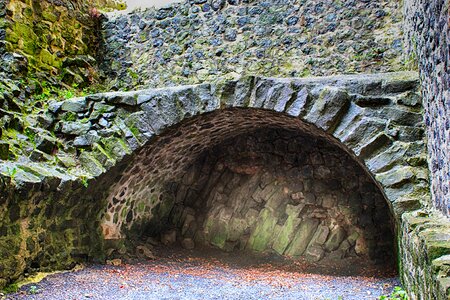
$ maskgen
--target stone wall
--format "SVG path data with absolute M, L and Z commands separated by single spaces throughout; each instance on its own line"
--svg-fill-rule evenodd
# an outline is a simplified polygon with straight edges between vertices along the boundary
M 74 83 L 82 85 L 92 77 L 94 70 L 90 70 L 95 64 L 94 58 L 98 44 L 98 37 L 95 30 L 99 23 L 100 13 L 93 11 L 93 7 L 88 6 L 87 1 L 53 1 L 9 0 L 7 4 L 9 26 L 6 31 L 6 40 L 7 50 L 25 56 L 28 62 L 30 70 L 34 73 L 43 72 L 47 75 L 60 76 L 63 82 L 70 85 Z M 37 76 L 35 73 L 29 76 Z
M 104 69 L 110 80 L 109 89 L 134 89 L 138 87 L 158 87 L 214 81 L 219 78 L 234 79 L 242 75 L 301 77 L 348 73 L 397 71 L 402 70 L 401 11 L 399 2 L 382 0 L 368 1 L 346 0 L 342 1 L 291 0 L 254 1 L 205 0 L 201 1 L 186 1 L 156 10 L 151 9 L 126 15 L 112 16 L 103 24 L 104 48 Z
M 23 154 L 20 146 L 22 139 L 17 136 L 33 136 L 38 132 L 42 132 L 42 124 L 36 120 L 38 111 L 46 109 L 51 98 L 65 98 L 73 96 L 99 80 L 95 59 L 98 45 L 98 36 L 97 32 L 101 15 L 86 1 L 51 1 L 11 0 L 0 3 L 0 150 L 0 159 L 7 160 L 14 160 Z M 46 131 L 46 137 L 53 133 Z
M 4 21 L 6 17 L 6 13 L 7 11 L 6 6 L 6 2 L 1 2 L 0 5 L 0 55 L 3 55 L 6 50 L 5 37 L 6 39 L 6 28 L 8 24 Z
M 429 167 L 431 171 L 432 193 L 435 207 L 450 217 L 450 91 L 450 76 L 449 65 L 450 61 L 449 4 L 447 0 L 426 1 L 422 0 L 407 0 L 404 5 L 405 23 L 405 39 L 409 52 L 417 54 L 421 77 L 425 111 L 425 120 L 428 130 Z
M 9 129 L 15 129 L 24 134 L 23 130 L 28 125 L 35 126 L 26 118 L 37 110 L 46 106 L 50 98 L 63 98 L 72 97 L 94 84 L 100 82 L 100 75 L 96 67 L 96 58 L 99 42 L 98 27 L 102 15 L 86 1 L 77 0 L 63 1 L 8 0 L 1 3 L 0 36 L 1 61 L 0 66 L 0 132 L 3 140 L 7 139 L 3 133 Z
M 450 245 L 450 222 L 448 218 L 450 214 L 450 137 L 449 50 L 450 42 L 449 25 L 449 1 L 445 0 L 430 1 L 420 0 L 405 0 L 404 5 L 404 23 L 405 41 L 409 55 L 415 59 L 419 66 L 425 110 L 425 122 L 427 126 L 428 148 L 428 161 L 431 178 L 431 188 L 433 207 L 436 211 L 418 212 L 414 214 L 407 214 L 403 216 L 401 254 L 404 265 L 402 280 L 409 292 L 412 299 L 450 299 L 450 269 L 449 265 Z
M 203 152 L 231 138 L 250 132 L 256 128 L 278 128 L 324 139 L 349 157 L 371 176 L 376 178 L 377 187 L 383 190 L 390 213 L 398 223 L 402 213 L 429 205 L 425 144 L 420 99 L 417 95 L 418 79 L 415 73 L 386 74 L 305 79 L 293 78 L 278 79 L 249 77 L 223 83 L 91 95 L 58 102 L 53 101 L 36 116 L 40 126 L 26 135 L 16 134 L 6 148 L 6 153 L 19 142 L 24 153 L 15 160 L 2 160 L 0 171 L 6 197 L 0 199 L 0 218 L 7 229 L 2 229 L 0 253 L 19 253 L 23 256 L 0 256 L 0 265 L 16 265 L 15 271 L 1 270 L 0 276 L 4 282 L 17 279 L 37 257 L 44 257 L 56 267 L 65 267 L 72 263 L 94 258 L 102 258 L 103 242 L 108 245 L 125 238 L 130 238 L 146 224 L 153 214 L 162 216 L 170 213 L 171 199 L 164 197 L 167 185 L 162 183 L 178 182 L 184 171 Z M 68 228 L 84 238 L 82 244 L 75 235 L 66 237 L 67 247 L 58 246 L 56 251 L 51 250 L 52 240 L 37 241 L 35 232 L 51 231 L 61 240 Z M 26 250 L 24 244 L 28 236 L 33 236 L 35 249 Z M 23 190 L 36 194 L 35 201 L 28 201 L 31 194 L 19 192 Z M 64 192 L 73 185 L 73 198 Z M 19 220 L 16 213 L 11 221 L 10 211 L 19 212 Z M 87 231 L 92 239 L 88 247 Z M 52 182 L 51 187 L 46 188 L 46 182 Z
M 406 213 L 402 216 L 402 220 L 400 246 L 400 256 L 402 260 L 401 278 L 412 300 L 419 299 L 446 300 L 450 298 L 450 223 L 446 217 L 441 214 L 425 212 L 426 211 L 417 211 L 410 213 Z
M 49 175 L 44 179 L 32 182 L 29 177 L 26 181 L 12 175 L 12 179 L 0 176 L 0 288 L 16 280 L 23 278 L 24 273 L 32 274 L 37 271 L 53 271 L 59 269 L 68 269 L 74 267 L 78 263 L 83 262 L 89 259 L 102 257 L 102 238 L 97 215 L 101 206 L 100 202 L 95 198 L 98 194 L 85 188 L 80 180 L 70 180 L 65 175 L 55 176 Z

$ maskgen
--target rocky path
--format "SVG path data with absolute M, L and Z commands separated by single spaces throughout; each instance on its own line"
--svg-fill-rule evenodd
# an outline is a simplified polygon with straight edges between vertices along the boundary
M 49 276 L 38 284 L 23 286 L 18 294 L 8 295 L 7 299 L 71 299 L 215 299 L 312 299 L 376 299 L 381 295 L 389 294 L 399 282 L 397 278 L 389 272 L 368 266 L 362 268 L 359 261 L 349 262 L 342 268 L 326 268 L 328 275 L 319 275 L 312 273 L 314 265 L 283 260 L 276 261 L 233 254 L 206 255 L 202 256 L 192 253 L 170 254 L 151 261 L 137 261 L 117 266 L 109 265 L 90 265 L 79 271 L 62 273 Z M 337 274 L 349 272 L 351 267 L 359 276 L 343 276 Z M 315 269 L 323 274 L 326 266 L 322 265 Z

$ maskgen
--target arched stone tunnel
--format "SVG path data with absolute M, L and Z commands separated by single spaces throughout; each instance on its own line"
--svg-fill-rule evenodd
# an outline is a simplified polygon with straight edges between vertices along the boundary
M 217 111 L 189 119 L 170 129 L 136 153 L 109 194 L 107 211 L 102 218 L 103 233 L 106 239 L 155 237 L 168 244 L 177 241 L 187 248 L 198 246 L 214 246 L 227 251 L 242 249 L 259 252 L 271 252 L 292 257 L 303 256 L 316 262 L 325 257 L 339 259 L 353 255 L 392 264 L 395 256 L 394 225 L 391 211 L 382 191 L 364 166 L 336 139 L 314 126 L 284 114 L 261 109 L 235 108 Z
M 187 248 L 213 246 L 227 251 L 240 250 L 277 253 L 281 255 L 306 258 L 317 261 L 324 258 L 337 259 L 354 255 L 385 262 L 394 261 L 399 218 L 403 211 L 421 207 L 426 191 L 426 173 L 423 162 L 422 120 L 416 101 L 417 79 L 407 73 L 360 77 L 346 76 L 307 80 L 246 78 L 220 85 L 202 85 L 95 95 L 72 101 L 94 107 L 92 115 L 98 117 L 95 108 L 107 105 L 121 109 L 122 127 L 130 153 L 117 164 L 111 160 L 115 152 L 125 154 L 124 142 L 103 146 L 112 153 L 105 156 L 85 151 L 80 155 L 88 172 L 102 174 L 93 186 L 107 187 L 99 214 L 103 237 L 107 242 L 155 237 L 168 244 L 176 242 Z M 70 123 L 62 122 L 61 130 L 67 133 Z M 115 165 L 110 172 L 101 167 Z M 74 139 L 86 137 L 88 133 Z

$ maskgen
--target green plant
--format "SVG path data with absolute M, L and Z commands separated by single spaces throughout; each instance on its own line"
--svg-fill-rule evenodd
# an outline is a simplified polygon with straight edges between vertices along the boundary
M 405 290 L 403 288 L 399 287 L 395 287 L 391 295 L 387 296 L 383 296 L 379 297 L 379 300 L 407 300 L 409 299 L 407 294 Z
M 29 292 L 31 294 L 37 294 L 39 292 L 39 288 L 38 290 L 37 286 L 33 285 L 31 287 L 30 285 Z
M 72 112 L 68 112 L 61 118 L 65 121 L 76 121 L 77 117 L 78 116 L 74 113 Z
M 89 184 L 88 182 L 88 178 L 85 176 L 81 176 L 83 177 L 80 177 L 81 182 L 84 187 L 87 188 Z
M 36 133 L 31 129 L 30 128 L 26 128 L 24 131 L 25 135 L 28 137 L 32 144 L 33 143 L 34 145 L 35 141 Z
M 65 90 L 63 93 L 63 98 L 65 99 L 69 99 L 74 97 L 75 96 L 73 91 L 69 90 Z
M 5 287 L 3 291 L 7 294 L 14 293 L 18 291 L 19 289 L 19 288 L 18 284 L 14 283 L 15 284 L 11 284 Z
M 132 133 L 135 137 L 138 137 L 140 134 L 140 132 L 138 128 L 134 126 L 130 126 L 129 128 Z
M 10 175 L 8 176 L 12 178 L 10 179 L 14 179 L 15 176 L 17 172 L 17 168 L 16 167 L 10 168 L 11 167 L 6 167 L 7 174 Z

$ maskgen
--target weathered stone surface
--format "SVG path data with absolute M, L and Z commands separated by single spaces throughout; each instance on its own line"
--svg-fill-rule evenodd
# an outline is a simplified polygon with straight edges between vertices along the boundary
M 363 159 L 370 157 L 377 153 L 379 153 L 381 149 L 386 147 L 392 144 L 392 139 L 384 133 L 380 133 L 380 134 L 374 137 L 368 141 L 360 147 L 355 150 L 355 154 L 359 157 Z
M 80 147 L 91 146 L 96 143 L 100 141 L 100 138 L 97 132 L 90 130 L 92 131 L 88 131 L 86 134 L 76 137 L 74 140 L 73 145 L 76 147 Z
M 155 259 L 155 257 L 153 253 L 147 246 L 143 245 L 140 245 L 136 247 L 136 254 L 141 257 L 148 259 Z
M 99 176 L 101 174 L 105 171 L 104 167 L 94 158 L 94 156 L 86 152 L 84 152 L 80 155 L 79 159 L 83 169 L 89 174 L 91 174 L 95 176 Z
M 37 135 L 35 138 L 36 147 L 37 149 L 49 154 L 51 154 L 55 149 L 57 147 L 57 143 L 58 143 L 57 139 L 53 137 L 44 135 Z
M 72 135 L 80 135 L 85 133 L 91 128 L 91 124 L 90 122 L 84 123 L 74 122 L 66 121 L 68 122 L 63 121 L 61 124 L 61 132 L 65 134 Z
M 273 248 L 278 254 L 283 255 L 286 249 L 293 238 L 296 232 L 297 228 L 301 221 L 301 219 L 289 216 L 277 236 L 273 244 Z
M 190 238 L 184 238 L 181 243 L 182 247 L 185 249 L 186 249 L 190 250 L 195 248 L 195 244 L 193 240 Z
M 415 176 L 414 169 L 410 167 L 401 167 L 399 168 L 395 168 L 391 170 L 384 173 L 380 173 L 376 175 L 377 180 L 387 187 L 394 187 L 399 186 L 408 182 L 412 181 Z
M 129 15 L 110 16 L 104 27 L 103 34 L 105 41 L 103 68 L 109 78 L 110 86 L 126 88 L 130 90 L 140 87 L 160 87 L 193 84 L 206 81 L 211 82 L 218 78 L 235 79 L 241 75 L 254 74 L 270 77 L 284 77 L 291 76 L 302 77 L 365 72 L 370 73 L 403 70 L 401 38 L 398 34 L 401 28 L 401 14 L 396 3 L 388 3 L 381 8 L 379 1 L 374 4 L 358 1 L 351 5 L 328 2 L 318 4 L 312 0 L 297 3 L 279 0 L 268 2 L 244 2 L 218 0 L 202 1 L 181 1 L 176 8 L 141 11 L 137 11 Z M 391 91 L 408 87 L 403 81 L 386 82 L 384 86 Z M 354 19 L 358 19 L 361 26 L 354 26 Z M 222 20 L 233 20 L 224 25 Z M 170 31 L 165 27 L 170 22 Z M 200 8 L 197 3 L 205 2 Z
M 241 3 L 247 9 L 233 10 L 236 1 L 213 1 L 211 5 L 214 13 L 200 12 L 178 22 L 179 16 L 173 8 L 112 19 L 104 28 L 106 50 L 106 73 L 116 78 L 108 85 L 114 90 L 139 86 L 162 86 L 215 80 L 219 75 L 234 78 L 243 73 L 284 76 L 402 69 L 400 40 L 397 35 L 400 22 L 398 4 L 393 2 L 383 6 L 389 13 L 379 11 L 376 2 L 360 1 L 350 7 L 329 3 L 316 9 L 316 3 L 305 1 L 298 7 L 284 1 L 269 3 Z M 0 262 L 1 275 L 15 280 L 31 261 L 39 261 L 44 269 L 51 263 L 60 267 L 66 267 L 77 261 L 76 257 L 91 257 L 99 244 L 98 229 L 90 224 L 75 224 L 74 219 L 92 219 L 97 225 L 100 209 L 91 207 L 105 199 L 91 199 L 92 192 L 75 192 L 78 186 L 69 179 L 62 183 L 54 197 L 46 191 L 55 191 L 60 181 L 52 179 L 54 169 L 51 144 L 39 144 L 41 149 L 34 149 L 32 133 L 25 138 L 23 128 L 38 123 L 50 132 L 56 121 L 91 121 L 89 129 L 56 126 L 55 132 L 61 140 L 58 156 L 68 158 L 61 173 L 69 171 L 80 176 L 77 170 L 68 170 L 81 162 L 88 167 L 89 176 L 99 174 L 98 164 L 110 168 L 132 150 L 139 151 L 149 136 L 141 137 L 137 129 L 126 122 L 128 114 L 142 111 L 139 102 L 127 94 L 105 110 L 88 111 L 77 101 L 51 104 L 49 110 L 39 117 L 26 117 L 26 122 L 21 122 L 15 117 L 4 122 L 9 130 L 7 159 L 22 161 L 24 157 L 47 163 L 43 169 L 7 162 L 1 166 L 1 173 L 17 187 L 17 192 L 1 180 L 0 210 L 9 212 L 0 218 L 0 229 L 4 220 L 30 224 L 30 228 L 20 228 L 28 238 L 26 251 L 17 246 L 24 242 L 16 233 L 0 240 L 0 251 L 6 258 Z M 423 146 L 417 143 L 423 140 L 424 129 L 417 90 L 417 79 L 398 76 L 382 79 L 369 77 L 349 87 L 339 78 L 325 85 L 357 94 L 334 134 L 364 161 L 373 175 L 378 175 L 398 219 L 401 214 L 422 204 L 429 206 Z M 62 80 L 67 84 L 83 85 L 96 79 L 91 65 L 94 61 L 88 57 L 64 57 L 69 53 L 87 53 L 96 42 L 96 34 L 92 34 L 93 18 L 78 21 L 79 15 L 67 13 L 73 1 L 59 1 L 61 5 L 53 5 L 55 1 L 38 1 L 28 2 L 12 0 L 7 16 L 15 20 L 7 37 L 8 43 L 0 42 L 0 51 L 3 61 L 0 72 L 7 68 L 10 74 L 26 74 L 28 69 L 38 69 L 46 74 L 60 72 Z M 434 205 L 448 215 L 449 184 L 448 67 L 448 5 L 442 0 L 432 2 L 409 0 L 404 3 L 406 19 L 406 43 L 418 50 L 423 81 Z M 449 276 L 429 270 L 430 260 L 448 250 L 446 222 L 433 220 L 412 224 L 402 221 L 410 226 L 402 237 L 406 249 L 418 249 L 403 255 L 405 285 L 416 298 L 448 299 Z M 220 135 L 198 129 L 204 139 L 198 140 L 193 132 L 182 132 L 192 144 L 179 143 L 180 152 L 194 156 L 209 146 L 233 136 L 233 132 L 269 124 L 278 128 L 295 125 L 297 130 L 313 130 L 293 120 L 262 121 L 250 112 L 233 123 L 234 115 L 219 125 L 214 122 L 203 124 L 204 128 L 227 127 Z M 296 84 L 289 86 L 272 84 L 259 100 L 264 107 L 278 112 L 285 106 L 288 114 L 303 119 L 310 114 L 316 100 L 311 86 L 300 90 Z M 161 135 L 166 126 L 177 124 L 183 119 L 204 111 L 211 111 L 219 107 L 214 97 L 207 109 L 202 106 L 209 97 L 197 97 L 199 92 L 195 91 L 182 99 L 181 119 L 167 114 L 148 114 L 146 126 L 156 124 L 160 117 L 165 123 L 150 132 Z M 331 208 L 334 198 L 317 197 L 311 192 L 320 193 L 326 185 L 335 190 L 336 181 L 314 183 L 327 178 L 327 173 L 318 168 L 313 181 L 304 184 L 304 188 L 289 200 Z M 8 110 L 23 109 L 32 87 L 3 80 L 2 75 L 0 104 L 8 116 Z M 228 103 L 246 108 L 254 93 L 253 80 L 246 84 L 239 81 Z M 96 131 L 101 127 L 98 135 L 106 140 L 95 140 L 106 151 L 84 154 L 76 153 L 71 145 L 91 149 L 84 134 L 91 129 Z M 188 160 L 182 156 L 171 160 L 170 152 L 156 157 L 151 151 L 142 157 L 154 157 L 158 165 L 168 161 L 175 166 L 185 166 Z M 209 29 L 217 27 L 215 21 L 223 16 L 231 22 L 223 34 L 210 35 Z M 245 238 L 237 239 L 244 225 L 233 221 L 234 234 L 227 232 L 227 238 L 245 245 Z M 125 193 L 119 201 L 133 203 L 144 196 L 120 188 L 118 194 Z M 41 19 L 53 26 L 40 28 L 47 33 L 37 36 L 30 20 Z M 45 214 L 28 208 L 24 200 L 44 205 L 47 225 L 37 216 Z M 145 39 L 146 33 L 170 21 L 170 30 L 158 30 L 158 38 Z M 285 7 L 299 9 L 306 19 L 283 16 Z M 343 254 L 353 246 L 351 235 L 343 241 L 336 252 Z M 319 246 L 313 245 L 306 250 L 308 256 L 315 259 L 323 255 Z M 285 31 L 274 40 L 271 19 Z M 113 214 L 112 218 L 132 220 L 134 215 L 122 209 L 123 215 Z M 122 184 L 133 188 L 142 178 L 131 178 Z M 5 43 L 22 54 L 5 55 Z M 156 21 L 158 25 L 141 27 L 137 20 Z M 282 202 L 272 197 L 270 208 L 283 207 Z M 282 156 L 289 164 L 300 158 L 291 154 Z M 191 191 L 190 202 L 199 201 L 200 193 Z M 226 202 L 227 192 L 217 192 L 217 200 Z M 347 15 L 364 21 L 375 15 L 369 22 L 350 22 Z M 236 13 L 249 15 L 232 24 Z M 61 240 L 68 240 L 75 249 L 66 249 Z M 328 121 L 319 119 L 313 123 L 322 128 Z M 162 168 L 149 168 L 162 173 L 151 176 L 164 178 Z M 179 4 L 190 14 L 191 3 Z M 100 101 L 101 97 L 88 97 L 85 101 Z M 229 240 L 222 246 L 227 249 L 234 247 Z M 252 209 L 245 213 L 253 217 L 258 211 Z M 308 6 L 315 7 L 313 15 L 307 12 Z M 204 26 L 192 26 L 199 18 Z M 314 215 L 325 216 L 324 211 L 316 210 Z M 196 103 L 185 111 L 184 105 Z M 276 171 L 282 175 L 288 171 L 281 169 Z M 351 209 L 362 209 L 353 203 Z M 432 222 L 438 229 L 428 228 Z M 140 168 L 132 170 L 140 175 Z M 298 40 L 296 35 L 307 36 Z M 274 232 L 282 226 L 276 224 Z M 62 40 L 65 45 L 55 45 Z M 0 278 L 0 285 L 7 283 Z
M 306 115 L 305 120 L 318 126 L 326 131 L 331 131 L 335 128 L 341 117 L 345 112 L 348 107 L 349 103 L 349 98 L 348 94 L 344 91 L 339 89 L 326 87 L 322 90 L 314 102 L 310 112 Z
M 79 98 L 75 98 L 69 99 L 63 102 L 61 106 L 61 110 L 63 111 L 70 112 L 76 112 L 74 113 L 82 112 L 86 111 L 88 109 L 86 99 L 83 97 Z
M 115 93 L 109 94 L 105 97 L 105 101 L 108 103 L 115 104 L 121 104 L 126 105 L 133 106 L 137 105 L 137 100 L 138 96 L 136 93 L 132 92 L 119 92 Z
M 264 208 L 261 212 L 258 218 L 256 227 L 249 239 L 247 247 L 250 249 L 257 251 L 262 251 L 268 248 L 277 220 L 272 209 Z
M 383 79 L 396 74 L 383 75 L 347 76 L 319 79 L 269 79 L 249 77 L 227 83 L 218 83 L 120 93 L 108 93 L 84 97 L 89 110 L 79 112 L 65 111 L 57 105 L 48 112 L 54 120 L 58 152 L 45 153 L 35 148 L 32 160 L 47 160 L 46 168 L 52 170 L 58 168 L 70 175 L 65 181 L 72 182 L 74 175 L 83 179 L 76 184 L 90 188 L 91 184 L 100 187 L 92 194 L 83 194 L 80 203 L 108 203 L 102 224 L 103 235 L 109 240 L 125 238 L 129 232 L 144 226 L 153 234 L 161 233 L 164 238 L 166 228 L 175 228 L 175 240 L 192 239 L 196 245 L 213 245 L 227 251 L 245 248 L 286 254 L 290 252 L 316 260 L 325 256 L 336 260 L 355 252 L 362 256 L 367 255 L 374 246 L 386 257 L 393 253 L 378 237 L 369 243 L 357 242 L 348 236 L 330 250 L 325 247 L 332 234 L 334 224 L 344 227 L 349 232 L 370 230 L 385 232 L 389 210 L 382 195 L 377 198 L 372 180 L 363 173 L 353 173 L 359 166 L 347 152 L 358 154 L 375 176 L 406 166 L 415 174 L 400 183 L 386 179 L 384 188 L 389 201 L 393 202 L 393 213 L 401 213 L 427 203 L 424 145 L 420 141 L 420 134 L 415 134 L 418 108 L 384 100 L 382 107 L 374 104 L 376 97 L 394 99 L 409 91 L 400 91 L 387 95 L 381 90 Z M 195 214 L 195 221 L 167 226 L 167 220 L 177 220 L 175 207 L 206 208 L 218 207 L 219 204 L 227 208 L 206 216 Z M 224 148 L 219 155 L 209 157 L 209 163 L 203 162 L 204 169 L 199 170 L 178 190 L 184 170 L 208 151 L 219 145 Z M 19 187 L 41 183 L 49 176 L 58 176 L 35 170 L 18 168 L 14 179 Z M 300 241 L 301 218 L 317 220 L 317 227 L 307 241 Z M 400 112 L 393 123 L 380 112 L 387 108 Z M 354 93 L 367 98 L 363 108 L 352 102 Z M 350 148 L 346 148 L 330 135 L 319 128 L 328 125 L 333 136 L 345 141 Z M 331 91 L 342 91 L 348 99 L 341 102 L 332 97 Z M 18 135 L 18 143 L 31 144 L 33 136 Z M 0 173 L 10 178 L 16 164 L 12 163 L 9 173 L 5 167 Z M 333 145 L 345 151 L 330 155 L 329 148 Z M 254 136 L 255 128 L 273 131 Z M 249 109 L 249 105 L 257 102 L 263 109 Z M 267 218 L 261 218 L 262 209 L 272 212 Z M 335 100 L 346 109 L 333 110 Z M 54 159 L 50 154 L 56 154 L 59 167 L 52 166 Z M 249 140 L 237 145 L 239 135 Z M 21 128 L 22 124 L 13 119 L 14 128 Z M 38 124 L 35 117 L 29 117 L 30 124 Z M 320 100 L 320 91 L 327 91 Z M 416 88 L 407 83 L 404 88 Z M 102 199 L 91 200 L 91 195 Z M 407 73 L 406 79 L 415 75 Z M 270 176 L 263 175 L 265 169 Z
M 302 116 L 305 112 L 306 114 L 306 108 L 310 100 L 311 99 L 307 89 L 306 88 L 302 88 L 297 94 L 295 100 L 287 107 L 286 112 L 288 114 L 295 117 Z
M 312 261 L 316 261 L 315 262 L 319 261 L 324 257 L 325 253 L 321 246 L 317 245 L 313 245 L 309 247 L 308 248 L 306 251 L 306 255 L 305 253 L 306 258 Z
M 337 249 L 345 238 L 346 234 L 345 229 L 339 226 L 338 226 L 332 230 L 324 246 L 327 251 L 333 251 Z
M 4 160 L 8 160 L 9 156 L 9 145 L 8 143 L 4 141 L 0 141 L 0 159 Z
M 299 226 L 294 238 L 285 253 L 288 256 L 297 257 L 295 256 L 300 256 L 304 253 L 316 230 L 319 223 L 317 219 L 308 218 L 303 220 Z
M 450 141 L 449 106 L 450 96 L 448 83 L 450 79 L 448 64 L 448 54 L 446 50 L 449 46 L 449 12 L 448 3 L 444 0 L 440 0 L 429 3 L 415 0 L 407 0 L 403 6 L 405 29 L 404 39 L 409 57 L 414 58 L 413 63 L 419 66 L 421 74 L 422 94 L 425 110 L 424 118 L 427 129 L 428 156 L 431 174 L 431 189 L 434 206 L 450 217 Z M 416 101 L 412 99 L 404 104 L 414 105 Z
M 400 255 L 403 263 L 401 275 L 403 284 L 407 287 L 409 294 L 413 297 L 419 297 L 425 299 L 448 299 L 450 294 L 447 285 L 449 278 L 448 258 L 450 254 L 450 222 L 442 214 L 438 213 L 430 215 L 421 211 L 413 211 L 415 212 L 404 213 L 402 217 L 402 221 L 400 245 Z
M 161 242 L 162 244 L 167 246 L 168 245 L 173 245 L 176 241 L 177 234 L 176 230 L 169 230 L 161 235 Z

